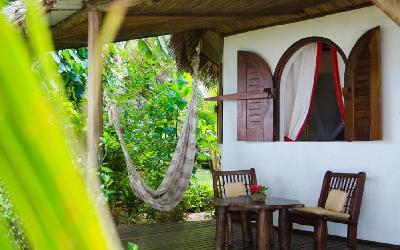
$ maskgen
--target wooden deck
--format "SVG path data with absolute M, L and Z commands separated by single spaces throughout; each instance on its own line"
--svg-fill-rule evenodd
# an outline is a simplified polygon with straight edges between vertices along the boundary
M 215 220 L 208 221 L 175 223 L 167 224 L 137 225 L 122 226 L 118 227 L 119 234 L 124 246 L 129 242 L 133 242 L 137 244 L 140 250 L 212 250 L 214 247 Z M 292 241 L 292 249 L 307 250 L 312 250 L 314 245 L 312 235 L 304 233 L 294 233 Z M 328 250 L 344 250 L 348 249 L 345 243 L 342 239 L 329 239 L 328 244 Z M 234 230 L 234 249 L 243 249 L 241 241 L 241 236 L 240 227 L 235 225 Z M 399 248 L 375 246 L 364 243 L 359 243 L 358 250 L 382 250 L 397 249 Z M 277 233 L 274 233 L 274 249 L 278 249 Z

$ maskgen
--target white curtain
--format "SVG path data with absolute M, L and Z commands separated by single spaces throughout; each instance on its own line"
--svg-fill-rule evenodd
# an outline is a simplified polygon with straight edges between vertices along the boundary
M 342 57 L 338 51 L 336 51 L 337 56 L 338 60 L 338 67 L 340 79 L 340 90 L 342 90 L 344 86 L 344 81 L 345 67 L 345 63 Z M 344 107 L 344 99 L 343 94 L 342 96 L 342 103 Z M 342 91 L 340 91 L 341 93 L 342 94 Z
M 344 78 L 345 64 L 343 59 L 338 51 L 333 47 L 331 47 L 330 52 L 331 57 L 331 61 L 333 69 L 334 81 L 337 98 L 337 100 L 339 108 L 343 122 L 344 122 L 345 115 L 344 112 L 345 112 L 344 107 L 344 98 L 342 92 L 342 90 L 344 86 Z
M 318 73 L 316 69 L 319 63 L 320 58 L 321 46 L 316 43 L 312 43 L 301 48 L 290 58 L 285 67 L 282 74 L 281 81 L 281 105 L 283 111 L 283 123 L 281 119 L 281 124 L 283 124 L 283 130 L 284 132 L 281 139 L 285 139 L 291 141 L 296 141 L 300 133 L 307 118 L 309 111 L 314 88 L 315 76 Z
M 340 80 L 341 90 L 344 86 L 344 79 L 345 67 L 345 63 L 342 57 L 339 52 L 336 51 L 337 56 L 338 60 L 338 66 L 339 70 Z

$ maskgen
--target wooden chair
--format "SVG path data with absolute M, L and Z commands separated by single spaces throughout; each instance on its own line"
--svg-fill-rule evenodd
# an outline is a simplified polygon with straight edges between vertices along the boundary
M 240 182 L 244 182 L 245 195 L 250 195 L 250 185 L 257 185 L 256 173 L 254 167 L 249 170 L 225 171 L 213 171 L 213 177 L 214 197 L 225 197 L 225 184 L 229 183 Z M 232 227 L 232 223 L 240 223 L 242 227 L 242 231 L 243 241 L 245 246 L 249 246 L 252 238 L 251 229 L 249 225 L 249 221 L 256 221 L 258 217 L 256 213 L 249 213 L 238 211 L 228 211 L 227 216 L 227 226 L 228 242 L 228 246 L 232 246 L 233 240 Z
M 327 229 L 327 221 L 332 222 L 346 224 L 348 225 L 347 238 L 347 246 L 355 250 L 357 246 L 357 228 L 365 181 L 367 173 L 361 172 L 357 174 L 345 173 L 334 173 L 330 171 L 327 171 L 324 178 L 318 204 L 318 208 L 310 208 L 294 209 L 289 212 L 290 227 L 295 223 L 314 226 L 314 238 L 316 242 L 316 249 L 321 250 L 326 249 L 327 239 L 328 234 Z M 347 192 L 347 197 L 345 200 L 342 212 L 336 212 L 325 209 L 325 207 L 328 197 L 329 192 L 335 189 Z

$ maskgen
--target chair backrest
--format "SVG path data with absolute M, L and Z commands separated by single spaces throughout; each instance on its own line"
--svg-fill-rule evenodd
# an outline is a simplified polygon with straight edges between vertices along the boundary
M 328 170 L 325 175 L 319 200 L 318 206 L 324 207 L 328 196 L 329 191 L 333 189 L 338 189 L 344 191 L 348 193 L 347 199 L 344 206 L 344 212 L 350 214 L 350 221 L 354 222 L 358 221 L 362 200 L 366 176 L 366 172 L 361 172 L 357 174 L 353 173 L 334 173 Z
M 243 182 L 245 187 L 245 191 L 247 195 L 250 195 L 250 185 L 257 185 L 256 174 L 255 170 L 256 169 L 252 168 L 249 170 L 223 171 L 214 171 L 213 174 L 214 197 L 225 197 L 225 189 L 224 187 L 226 183 L 239 182 Z

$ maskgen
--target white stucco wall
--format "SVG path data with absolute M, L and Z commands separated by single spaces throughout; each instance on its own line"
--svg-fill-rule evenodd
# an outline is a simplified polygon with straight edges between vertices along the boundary
M 275 142 L 237 142 L 236 137 L 237 104 L 233 101 L 224 102 L 224 138 L 222 164 L 222 169 L 242 169 L 255 167 L 259 183 L 271 186 L 270 195 L 297 199 L 309 206 L 316 206 L 324 173 L 328 170 L 348 172 L 366 171 L 367 176 L 359 227 L 359 239 L 370 240 L 400 245 L 400 95 L 400 28 L 375 7 L 362 9 L 291 24 L 253 31 L 225 38 L 223 75 L 224 83 L 224 94 L 235 93 L 237 80 L 237 50 L 246 50 L 255 52 L 265 59 L 273 72 L 280 57 L 289 46 L 299 39 L 310 36 L 321 36 L 331 39 L 341 47 L 347 56 L 358 38 L 369 29 L 381 25 L 383 125 L 384 140 L 376 142 L 299 142 L 295 143 Z M 329 224 L 329 233 L 345 236 L 347 227 L 337 224 Z

